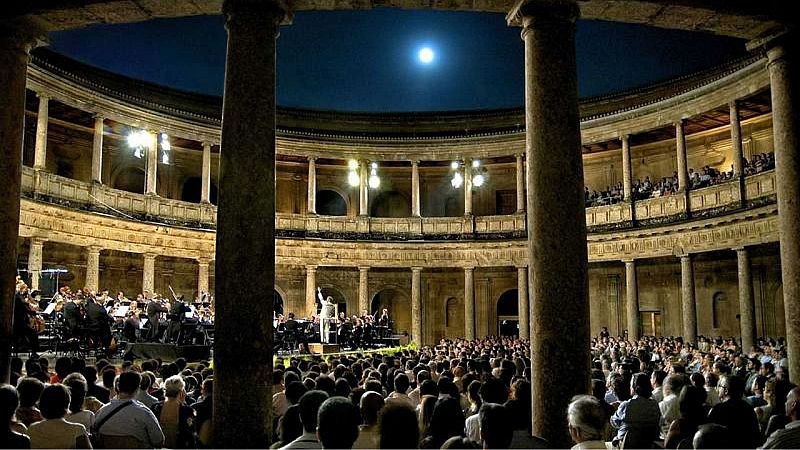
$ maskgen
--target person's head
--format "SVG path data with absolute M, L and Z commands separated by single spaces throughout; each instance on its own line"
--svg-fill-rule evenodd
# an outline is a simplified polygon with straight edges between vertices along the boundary
M 59 378 L 62 380 L 71 372 L 72 366 L 71 358 L 64 356 L 57 358 L 55 365 L 55 371 Z
M 785 404 L 785 414 L 789 417 L 794 421 L 800 419 L 800 387 L 795 387 L 789 391 Z
M 767 378 L 761 375 L 755 377 L 751 386 L 751 390 L 754 395 L 763 395 L 766 382 Z
M 688 385 L 683 387 L 678 397 L 680 415 L 686 419 L 698 420 L 704 416 L 705 412 L 704 405 L 707 395 L 704 388 L 692 385 Z
M 363 421 L 365 425 L 373 425 L 377 424 L 379 413 L 385 404 L 384 398 L 378 393 L 374 391 L 367 391 L 360 397 L 360 410 Z
M 83 407 L 83 403 L 85 399 L 87 390 L 87 384 L 85 378 L 80 373 L 71 373 L 61 382 L 69 388 L 71 398 L 70 407 L 69 405 L 70 412 L 75 413 L 79 412 Z
M 118 379 L 117 390 L 120 396 L 126 396 L 130 397 L 136 394 L 139 388 L 141 381 L 141 376 L 139 373 L 132 371 L 126 371 L 119 375 Z
M 661 387 L 664 381 L 667 376 L 666 372 L 662 370 L 654 370 L 651 376 L 651 383 L 653 388 Z
M 293 381 L 286 385 L 285 393 L 287 401 L 292 405 L 297 404 L 302 395 L 307 391 L 306 387 L 302 383 L 298 381 Z
M 504 383 L 498 378 L 490 377 L 484 381 L 479 390 L 479 395 L 483 403 L 492 403 L 503 404 L 508 398 L 508 391 Z
M 699 426 L 693 438 L 693 449 L 718 449 L 733 448 L 734 446 L 730 431 L 727 427 L 714 423 L 704 424 Z
M 435 405 L 429 428 L 429 434 L 433 439 L 433 445 L 440 447 L 444 441 L 453 436 L 463 436 L 465 419 L 458 400 L 454 398 L 449 399 L 439 400 Z
M 104 387 L 110 390 L 114 389 L 114 383 L 116 376 L 116 370 L 112 367 L 105 367 L 102 372 L 102 383 Z
M 8 426 L 20 404 L 18 392 L 13 386 L 6 384 L 0 386 L 0 421 L 3 425 L 1 426 Z
M 318 390 L 311 390 L 302 395 L 299 402 L 300 412 L 300 419 L 306 432 L 312 433 L 316 431 L 317 427 L 317 417 L 319 409 L 323 402 L 329 398 L 328 394 L 326 392 Z
M 744 393 L 745 381 L 743 378 L 733 375 L 727 375 L 721 379 L 718 385 L 720 393 L 720 400 L 724 402 L 724 401 L 741 399 Z
M 26 377 L 19 380 L 16 388 L 19 396 L 20 407 L 30 408 L 36 405 L 44 388 L 44 384 L 38 379 L 30 377 Z
M 42 392 L 39 403 L 39 408 L 42 415 L 45 419 L 56 419 L 63 418 L 66 414 L 70 405 L 70 394 L 68 388 L 61 384 L 54 384 L 46 387 Z
M 401 394 L 405 394 L 409 387 L 410 383 L 408 378 L 406 374 L 401 372 L 394 377 L 393 383 L 394 391 Z
M 567 409 L 567 416 L 569 431 L 572 438 L 575 443 L 593 440 L 602 440 L 606 421 L 606 414 L 599 400 L 593 396 L 585 395 L 580 395 L 573 398 Z
M 322 403 L 319 408 L 317 422 L 317 436 L 323 448 L 344 449 L 350 449 L 358 437 L 359 433 L 359 426 L 361 419 L 358 410 L 354 404 L 344 397 L 330 397 Z
M 381 411 L 379 417 L 380 448 L 387 449 L 417 448 L 419 444 L 419 433 L 417 417 L 415 411 L 405 404 L 399 403 L 388 403 Z
M 182 401 L 185 397 L 186 393 L 185 389 L 186 385 L 183 379 L 180 375 L 173 375 L 165 380 L 164 385 L 165 397 L 172 399 L 176 399 Z
M 479 410 L 480 434 L 481 440 L 485 449 L 496 449 L 509 448 L 513 434 L 513 430 L 512 421 L 509 412 L 505 406 L 494 403 L 484 403 Z
M 631 394 L 634 395 L 645 398 L 650 398 L 652 391 L 652 385 L 648 376 L 644 373 L 639 372 L 633 375 L 631 379 Z
M 675 373 L 670 375 L 665 379 L 663 387 L 665 397 L 671 394 L 678 395 L 685 383 L 685 379 L 683 374 Z

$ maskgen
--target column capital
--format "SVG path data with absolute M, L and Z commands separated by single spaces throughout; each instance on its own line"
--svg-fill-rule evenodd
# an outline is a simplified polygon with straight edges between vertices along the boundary
M 49 101 L 52 97 L 52 95 L 47 91 L 36 91 L 35 93 L 37 98 L 39 98 L 41 102 L 42 101 Z
M 633 264 L 637 261 L 636 260 L 635 258 L 624 258 L 620 260 L 627 265 L 628 264 Z
M 694 254 L 686 252 L 684 253 L 682 253 L 676 254 L 677 257 L 682 260 L 691 259 L 693 258 Z
M 317 156 L 311 155 L 312 156 L 307 156 L 307 161 L 312 162 L 314 162 L 319 159 L 318 158 Z
M 316 265 L 306 265 L 306 270 L 309 272 L 315 272 L 318 268 L 318 266 Z
M 751 52 L 758 53 L 767 53 L 769 60 L 768 64 L 773 62 L 774 60 L 782 58 L 784 54 L 782 47 L 786 44 L 793 34 L 789 29 L 783 28 L 785 29 L 778 30 L 770 34 L 750 41 L 746 43 L 746 49 Z M 770 51 L 778 49 L 778 52 L 772 52 Z
M 676 127 L 676 130 L 679 126 L 682 130 L 684 126 L 686 121 L 686 119 L 684 118 L 678 118 L 673 121 L 673 126 Z
M 577 3 L 571 0 L 561 1 L 556 2 L 539 0 L 517 0 L 505 18 L 508 26 L 518 26 L 529 27 L 531 20 L 525 19 L 542 20 L 552 20 L 569 21 L 573 22 L 579 17 L 580 13 Z
M 199 265 L 204 265 L 208 266 L 212 260 L 212 258 L 210 257 L 204 256 L 200 256 L 195 258 Z
M 14 48 L 20 49 L 27 53 L 34 48 L 40 46 L 49 44 L 47 25 L 39 19 L 31 18 L 18 18 L 0 23 L 0 41 L 6 45 L 10 44 Z
M 104 121 L 106 117 L 102 114 L 98 112 L 96 112 L 92 114 L 92 118 L 96 120 Z
M 525 153 L 523 152 L 515 152 L 514 155 L 514 157 L 518 160 L 524 159 Z
M 465 272 L 471 272 L 475 270 L 475 267 L 473 266 L 467 266 L 463 268 Z
M 520 270 L 527 270 L 528 268 L 528 266 L 526 265 L 518 265 L 514 267 L 519 271 Z
M 740 246 L 736 247 L 733 247 L 732 250 L 737 252 L 737 253 L 741 252 L 745 252 L 749 251 L 749 248 L 745 246 Z
M 370 269 L 370 267 L 368 266 L 358 266 L 359 272 L 368 272 Z
M 46 238 L 40 237 L 31 237 L 30 240 L 30 244 L 31 246 L 36 245 L 42 246 L 44 243 L 48 241 Z
M 620 133 L 619 138 L 623 143 L 629 143 L 630 141 L 630 133 Z
M 205 148 L 209 148 L 210 149 L 216 143 L 207 140 L 203 140 L 202 142 L 201 140 L 201 145 L 205 150 Z
M 286 24 L 291 24 L 293 17 L 293 13 L 288 1 L 284 0 L 223 0 L 222 12 L 226 17 L 226 28 L 232 16 L 254 20 L 258 20 L 258 16 L 265 14 L 272 14 L 277 25 Z
M 418 166 L 420 164 L 420 160 L 418 159 L 414 159 L 416 160 L 410 160 L 411 165 L 414 166 Z
M 412 273 L 420 273 L 423 271 L 423 267 L 413 266 L 411 269 Z
M 84 247 L 86 252 L 89 253 L 95 253 L 99 254 L 104 248 L 102 246 L 96 245 L 90 245 L 85 247 Z
M 155 260 L 158 255 L 159 254 L 147 252 L 142 254 L 145 260 L 149 259 L 154 260 Z

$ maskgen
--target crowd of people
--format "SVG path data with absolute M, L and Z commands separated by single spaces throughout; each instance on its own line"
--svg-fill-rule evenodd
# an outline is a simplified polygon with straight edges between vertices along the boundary
M 674 171 L 671 176 L 659 179 L 646 176 L 644 180 L 640 179 L 633 181 L 632 188 L 632 193 L 634 200 L 641 200 L 658 197 L 672 195 L 679 191 L 678 173 Z M 707 165 L 698 170 L 689 169 L 688 178 L 690 185 L 690 189 L 697 189 L 723 183 L 733 179 L 734 171 L 732 166 L 730 171 L 721 171 Z M 591 190 L 585 186 L 585 203 L 587 207 L 602 206 L 622 202 L 624 198 L 624 187 L 621 181 L 612 186 L 607 186 L 605 190 Z M 756 154 L 749 160 L 744 161 L 743 171 L 746 176 L 753 175 L 775 168 L 774 152 Z
M 273 437 L 272 448 L 547 448 L 551 444 L 531 433 L 531 375 L 529 341 L 507 337 L 475 340 L 442 340 L 438 345 L 384 355 L 363 353 L 343 354 L 330 357 L 292 357 L 273 368 Z M 574 397 L 567 410 L 562 412 L 575 448 L 791 448 L 800 446 L 800 390 L 790 383 L 783 340 L 764 340 L 744 352 L 733 339 L 700 339 L 696 345 L 678 338 L 648 337 L 637 340 L 610 336 L 605 328 L 590 344 L 593 363 L 591 390 Z M 46 359 L 13 360 L 12 385 L 0 387 L 0 404 L 8 427 L 4 441 L 16 447 L 48 448 L 131 447 L 201 448 L 211 445 L 213 372 L 207 361 L 199 363 L 147 361 L 115 367 L 104 360 L 87 367 L 81 359 L 58 358 L 51 372 Z

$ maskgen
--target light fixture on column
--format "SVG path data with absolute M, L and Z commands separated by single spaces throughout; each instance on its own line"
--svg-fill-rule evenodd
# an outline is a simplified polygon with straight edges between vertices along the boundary
M 459 189 L 463 184 L 464 179 L 460 172 L 461 165 L 460 161 L 452 161 L 450 167 L 454 172 L 451 180 L 450 181 L 452 188 Z
M 380 185 L 380 179 L 377 174 L 378 163 L 372 161 L 371 166 L 371 171 L 368 180 L 369 187 L 373 189 L 377 189 Z
M 357 173 L 358 167 L 358 162 L 355 160 L 350 160 L 348 163 L 349 168 L 348 179 L 348 184 L 353 187 L 358 187 L 360 184 L 360 178 L 358 172 Z
M 133 130 L 128 134 L 126 139 L 128 146 L 132 148 L 134 156 L 138 158 L 142 158 L 146 149 L 149 145 L 149 137 L 147 132 L 143 130 Z
M 170 155 L 171 147 L 169 137 L 166 133 L 161 133 L 160 136 L 161 160 L 162 164 L 169 164 L 170 160 Z
M 473 185 L 477 187 L 481 187 L 484 184 L 485 180 L 485 176 L 479 173 L 479 174 L 473 176 Z
M 479 160 L 476 159 L 472 161 L 472 173 L 473 175 L 472 179 L 474 187 L 481 187 L 485 183 L 487 175 L 487 171 L 485 167 L 481 166 L 481 164 Z

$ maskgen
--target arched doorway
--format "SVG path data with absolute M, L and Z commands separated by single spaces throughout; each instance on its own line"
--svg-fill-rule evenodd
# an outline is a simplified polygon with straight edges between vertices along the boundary
M 377 292 L 373 297 L 371 303 L 371 312 L 379 317 L 383 309 L 388 309 L 388 313 L 393 326 L 393 330 L 394 334 L 410 333 L 411 327 L 410 299 L 407 294 L 396 288 L 386 288 Z
M 145 188 L 145 171 L 140 168 L 130 167 L 121 171 L 116 178 L 113 187 L 116 189 L 139 194 L 143 193 Z
M 410 204 L 407 198 L 397 191 L 389 191 L 378 194 L 375 198 L 372 205 L 371 212 L 371 217 L 388 217 L 393 218 L 406 217 L 410 216 Z
M 283 297 L 280 292 L 276 289 L 274 289 L 274 312 L 276 316 L 280 314 L 284 314 L 284 301 Z
M 181 200 L 189 202 L 198 203 L 201 201 L 202 184 L 202 179 L 199 177 L 190 177 L 184 183 L 181 192 Z M 209 201 L 213 204 L 217 205 L 217 186 L 212 182 L 209 187 Z
M 318 190 L 316 197 L 316 210 L 319 215 L 338 216 L 347 216 L 347 204 L 344 198 L 337 192 L 333 190 Z
M 499 297 L 496 308 L 497 314 L 497 332 L 499 336 L 519 336 L 519 321 L 518 298 L 518 290 L 515 288 L 506 291 Z

